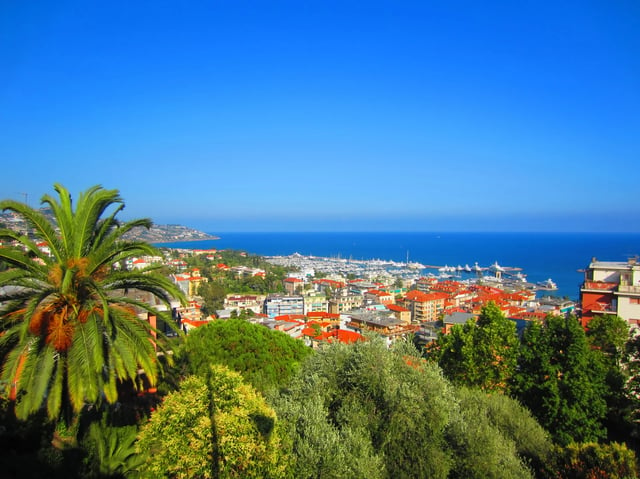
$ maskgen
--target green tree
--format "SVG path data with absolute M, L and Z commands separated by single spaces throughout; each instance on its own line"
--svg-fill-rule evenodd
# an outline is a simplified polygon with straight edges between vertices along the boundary
M 438 366 L 419 357 L 417 350 L 410 343 L 402 343 L 389 350 L 381 339 L 373 338 L 369 341 L 349 345 L 333 344 L 320 350 L 306 361 L 291 383 L 273 402 L 289 438 L 294 458 L 292 469 L 294 477 L 309 478 L 321 477 L 338 478 L 382 477 L 395 478 L 531 478 L 526 462 L 532 458 L 541 464 L 550 446 L 541 428 L 526 410 L 505 396 L 488 397 L 486 392 L 458 392 L 443 376 Z
M 150 227 L 151 221 L 144 219 L 121 223 L 115 217 L 125 206 L 117 191 L 95 186 L 80 194 L 75 209 L 69 193 L 63 186 L 55 184 L 58 200 L 46 194 L 41 202 L 50 207 L 54 218 L 53 223 L 41 212 L 21 203 L 8 200 L 0 202 L 0 210 L 9 210 L 21 216 L 33 231 L 33 238 L 8 230 L 0 231 L 0 238 L 13 241 L 19 246 L 0 249 L 0 256 L 11 268 L 0 274 L 1 329 L 0 349 L 3 360 L 2 378 L 5 394 L 10 394 L 13 384 L 17 389 L 16 415 L 22 419 L 46 406 L 50 419 L 56 419 L 63 410 L 76 416 L 86 404 L 113 403 L 118 399 L 117 384 L 128 381 L 139 387 L 139 368 L 143 369 L 150 384 L 156 384 L 159 371 L 154 345 L 150 340 L 151 326 L 137 317 L 137 311 L 149 312 L 171 324 L 171 317 L 129 293 L 146 291 L 168 306 L 172 297 L 183 299 L 177 288 L 166 278 L 156 273 L 153 267 L 143 271 L 129 271 L 121 266 L 130 257 L 157 254 L 155 249 L 143 242 L 123 240 L 123 235 L 137 227 Z M 37 242 L 45 242 L 51 251 L 51 256 L 39 250 Z
M 588 323 L 588 328 L 586 332 L 589 343 L 592 347 L 602 352 L 612 366 L 619 366 L 624 354 L 625 345 L 629 339 L 629 324 L 623 319 L 614 315 L 597 315 Z
M 138 443 L 138 452 L 146 457 L 142 477 L 201 478 L 278 478 L 286 476 L 287 457 L 282 450 L 279 428 L 274 412 L 253 388 L 243 383 L 241 376 L 221 365 L 213 365 L 208 378 L 190 376 L 182 382 L 180 390 L 169 394 L 147 424 L 142 427 Z
M 610 444 L 586 443 L 577 444 L 573 443 L 565 447 L 557 447 L 551 465 L 552 473 L 547 477 L 554 478 L 560 477 L 570 479 L 592 479 L 596 478 L 619 479 L 634 479 L 638 478 L 638 472 L 635 453 L 624 445 L 615 442 Z
M 210 364 L 216 363 L 225 365 L 242 374 L 246 381 L 262 392 L 285 385 L 304 359 L 311 354 L 312 350 L 299 341 L 279 331 L 273 331 L 261 325 L 256 325 L 240 319 L 231 319 L 223 321 L 216 321 L 192 331 L 186 338 L 181 352 L 190 373 L 205 376 L 209 374 Z
M 459 388 L 456 395 L 459 401 L 460 413 L 449 429 L 448 436 L 459 460 L 455 463 L 454 472 L 450 477 L 470 478 L 499 477 L 523 477 L 519 474 L 529 475 L 525 463 L 539 473 L 545 470 L 553 452 L 553 445 L 546 432 L 526 408 L 514 399 L 499 393 L 487 393 L 478 389 Z
M 605 423 L 609 440 L 628 440 L 633 434 L 635 426 L 631 416 L 634 409 L 633 398 L 627 394 L 626 386 L 629 376 L 628 369 L 622 367 L 625 356 L 625 347 L 628 340 L 630 331 L 627 321 L 615 315 L 597 315 L 590 321 L 586 332 L 589 343 L 594 350 L 595 354 L 601 358 L 605 370 L 607 391 L 605 397 L 607 404 L 607 413 Z
M 446 376 L 459 385 L 474 386 L 490 391 L 504 391 L 508 389 L 508 385 L 515 370 L 518 352 L 518 339 L 514 322 L 507 319 L 496 305 L 492 302 L 482 308 L 477 322 L 469 321 L 465 324 L 460 326 L 454 326 L 449 334 L 440 334 L 436 344 L 429 349 L 428 357 L 436 360 L 443 370 Z
M 202 313 L 207 316 L 212 314 L 217 310 L 222 309 L 224 304 L 224 300 L 226 296 L 226 290 L 223 284 L 217 281 L 211 281 L 207 282 L 203 282 L 198 289 L 198 294 L 202 299 L 204 303 L 202 307 Z
M 518 374 L 514 378 L 513 392 L 520 401 L 529 408 L 542 425 L 551 433 L 555 442 L 564 445 L 574 442 L 581 442 L 597 440 L 603 437 L 605 433 L 602 423 L 606 413 L 606 402 L 604 396 L 607 390 L 605 380 L 605 370 L 596 352 L 589 347 L 584 330 L 575 317 L 548 316 L 543 323 L 530 322 L 523 334 L 519 362 Z

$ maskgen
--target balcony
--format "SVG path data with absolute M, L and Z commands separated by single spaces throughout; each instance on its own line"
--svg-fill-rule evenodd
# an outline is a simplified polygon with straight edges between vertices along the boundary
M 620 285 L 618 289 L 617 295 L 636 295 L 640 296 L 640 286 Z
M 583 311 L 593 314 L 603 313 L 607 314 L 612 313 L 616 313 L 616 306 L 615 304 L 600 302 L 596 302 L 588 305 L 583 305 Z
M 581 291 L 586 291 L 607 292 L 611 292 L 615 291 L 618 287 L 617 283 L 598 281 L 585 281 L 582 286 Z

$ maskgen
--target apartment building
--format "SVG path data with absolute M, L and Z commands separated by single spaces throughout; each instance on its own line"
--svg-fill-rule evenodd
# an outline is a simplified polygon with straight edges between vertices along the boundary
M 585 279 L 580 290 L 580 299 L 582 310 L 582 326 L 587 326 L 589 322 L 595 315 L 604 314 L 614 314 L 624 319 L 633 327 L 637 327 L 640 323 L 640 264 L 635 257 L 625 262 L 599 261 L 594 257 L 585 272 Z

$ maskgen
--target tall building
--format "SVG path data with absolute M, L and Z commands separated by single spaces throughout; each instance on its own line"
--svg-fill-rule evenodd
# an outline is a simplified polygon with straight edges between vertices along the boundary
M 303 296 L 295 295 L 269 294 L 264 303 L 264 313 L 270 318 L 275 318 L 276 316 L 296 314 L 300 315 L 304 314 L 304 300 Z
M 580 297 L 582 309 L 582 326 L 587 326 L 589 322 L 595 315 L 606 314 L 614 314 L 626 320 L 632 328 L 640 325 L 640 265 L 635 257 L 624 262 L 599 261 L 594 257 L 585 273 L 585 279 L 580 291 Z

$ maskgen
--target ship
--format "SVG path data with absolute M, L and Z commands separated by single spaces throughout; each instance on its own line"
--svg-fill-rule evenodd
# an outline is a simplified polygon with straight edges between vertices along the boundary
M 547 290 L 556 290 L 558 289 L 556 283 L 549 278 L 549 279 L 537 283 L 537 285 L 540 289 Z

